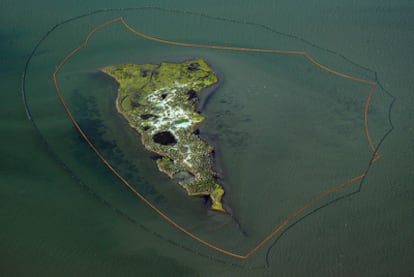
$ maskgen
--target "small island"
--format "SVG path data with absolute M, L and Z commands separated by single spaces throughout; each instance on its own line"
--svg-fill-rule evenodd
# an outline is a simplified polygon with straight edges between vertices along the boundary
M 225 211 L 222 204 L 222 197 L 225 190 L 216 182 L 217 174 L 213 167 L 214 163 L 213 156 L 214 149 L 198 136 L 197 126 L 206 119 L 197 110 L 199 100 L 198 95 L 204 89 L 218 82 L 218 77 L 204 59 L 199 58 L 179 63 L 162 62 L 161 64 L 126 64 L 103 67 L 102 71 L 113 78 L 119 85 L 116 105 L 118 112 L 122 114 L 131 126 L 140 134 L 143 145 L 150 151 L 155 152 L 158 156 L 157 163 L 158 169 L 166 174 L 171 178 L 176 178 L 189 195 L 205 195 L 210 197 L 212 203 L 211 208 L 217 211 Z

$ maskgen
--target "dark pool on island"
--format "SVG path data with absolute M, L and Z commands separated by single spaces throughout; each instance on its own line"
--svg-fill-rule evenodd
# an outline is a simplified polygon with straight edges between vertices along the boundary
M 174 145 L 177 143 L 177 139 L 175 137 L 171 132 L 167 131 L 163 131 L 161 132 L 155 133 L 152 137 L 154 142 L 164 145 Z

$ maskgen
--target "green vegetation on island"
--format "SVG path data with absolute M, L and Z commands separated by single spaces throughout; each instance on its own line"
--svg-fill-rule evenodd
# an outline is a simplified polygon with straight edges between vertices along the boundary
M 196 134 L 197 126 L 206 119 L 197 112 L 198 98 L 197 94 L 205 88 L 218 82 L 218 77 L 203 59 L 198 58 L 180 63 L 163 62 L 159 64 L 126 64 L 104 67 L 102 71 L 115 79 L 119 86 L 116 104 L 117 109 L 126 119 L 129 123 L 141 136 L 142 143 L 150 151 L 157 153 L 160 157 L 157 161 L 158 169 L 172 178 L 176 177 L 181 185 L 189 195 L 207 195 L 211 198 L 213 210 L 224 211 L 221 200 L 224 193 L 223 189 L 216 181 L 217 175 L 213 167 L 213 147 L 209 145 Z

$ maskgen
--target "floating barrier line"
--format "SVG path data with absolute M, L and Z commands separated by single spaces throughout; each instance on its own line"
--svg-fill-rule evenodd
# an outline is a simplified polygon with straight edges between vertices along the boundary
M 141 194 L 108 162 L 93 144 L 78 123 L 68 106 L 65 100 L 57 80 L 57 75 L 68 60 L 88 45 L 90 39 L 97 31 L 106 27 L 114 23 L 119 22 L 127 29 L 139 37 L 149 40 L 165 44 L 180 46 L 237 51 L 286 54 L 291 55 L 302 55 L 316 66 L 334 75 L 361 83 L 367 84 L 371 86 L 365 105 L 364 116 L 364 127 L 366 136 L 374 157 L 368 166 L 377 161 L 380 157 L 375 146 L 372 141 L 368 126 L 368 117 L 369 107 L 372 97 L 378 83 L 346 74 L 337 71 L 319 63 L 307 53 L 302 51 L 296 51 L 272 49 L 264 49 L 208 45 L 187 43 L 165 40 L 150 36 L 139 32 L 126 23 L 123 17 L 117 17 L 102 24 L 96 27 L 89 32 L 82 44 L 67 55 L 58 65 L 52 75 L 53 80 L 56 91 L 63 106 L 75 127 L 82 137 L 101 160 L 122 182 L 129 189 L 141 200 L 158 214 L 162 218 L 183 233 L 202 244 L 212 249 L 225 255 L 244 260 L 249 258 L 303 213 L 311 207 L 333 193 L 346 186 L 357 181 L 365 178 L 367 170 L 362 174 L 345 181 L 325 191 L 307 203 L 292 214 L 279 225 L 266 237 L 244 255 L 235 253 L 208 242 L 186 229 L 164 213 Z

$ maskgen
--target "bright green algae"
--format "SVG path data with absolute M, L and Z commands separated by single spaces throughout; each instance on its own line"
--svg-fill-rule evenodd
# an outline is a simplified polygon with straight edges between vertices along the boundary
M 181 63 L 173 63 L 163 62 L 159 64 L 126 64 L 104 67 L 102 71 L 115 79 L 119 85 L 118 94 L 116 102 L 117 110 L 126 118 L 130 125 L 140 133 L 142 142 L 147 149 L 162 156 L 157 161 L 158 169 L 171 177 L 180 176 L 179 184 L 185 189 L 189 195 L 209 195 L 212 201 L 212 210 L 224 211 L 221 200 L 224 190 L 215 180 L 217 175 L 213 168 L 212 147 L 202 140 L 194 133 L 198 124 L 206 119 L 197 112 L 198 99 L 197 95 L 205 88 L 218 82 L 218 77 L 203 59 L 199 58 Z

